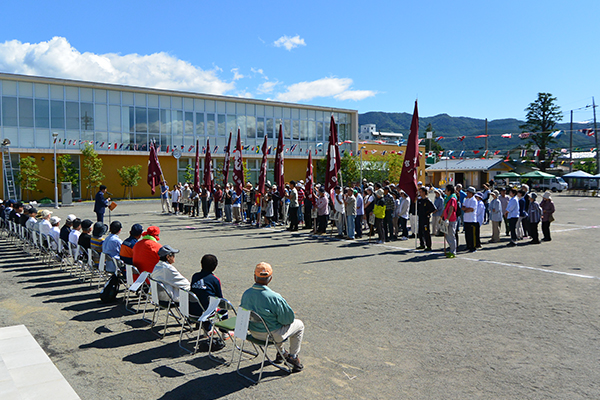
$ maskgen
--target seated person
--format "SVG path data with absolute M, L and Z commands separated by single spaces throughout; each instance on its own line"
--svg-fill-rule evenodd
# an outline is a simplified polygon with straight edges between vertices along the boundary
M 262 317 L 270 331 L 273 335 L 278 349 L 282 352 L 288 363 L 292 365 L 292 372 L 299 372 L 304 368 L 298 356 L 301 346 L 304 330 L 304 324 L 296 318 L 293 310 L 281 295 L 271 290 L 268 286 L 272 279 L 273 268 L 268 263 L 262 262 L 256 266 L 254 276 L 255 284 L 244 292 L 241 302 L 241 307 L 253 311 Z M 266 340 L 267 334 L 262 324 L 250 322 L 249 329 L 253 337 L 260 340 Z M 289 352 L 285 351 L 282 343 L 289 338 L 290 348 Z M 283 362 L 279 354 L 278 354 L 275 362 Z
M 207 308 L 210 302 L 209 297 L 223 298 L 220 279 L 213 274 L 218 264 L 217 257 L 211 254 L 207 254 L 202 257 L 201 262 L 201 271 L 193 275 L 191 285 L 191 290 L 198 298 L 200 305 L 193 302 L 190 303 L 190 312 L 192 315 L 201 316 Z M 204 324 L 206 332 L 210 331 L 213 325 L 207 320 Z M 221 319 L 227 319 L 227 313 L 225 309 L 221 314 Z
M 93 227 L 92 234 L 90 241 L 90 248 L 95 251 L 98 255 L 94 254 L 94 266 L 98 268 L 99 260 L 99 255 L 102 251 L 102 246 L 104 239 L 102 236 L 107 232 L 108 228 L 109 227 L 102 222 L 96 222 Z
M 36 208 L 33 207 L 29 209 L 29 217 L 25 225 L 27 229 L 31 230 L 35 230 L 34 229 L 37 223 L 37 216 L 38 212 Z
M 60 231 L 60 237 L 66 244 L 69 240 L 69 234 L 72 228 L 73 222 L 76 218 L 76 216 L 72 214 L 69 214 L 66 219 L 64 224 Z
M 82 226 L 81 228 L 82 223 L 81 219 L 77 218 L 73 220 L 72 227 L 72 228 L 69 234 L 68 241 L 70 244 L 77 245 L 81 232 Z
M 152 278 L 167 285 L 164 286 L 175 303 L 179 303 L 179 291 L 172 289 L 177 288 L 188 290 L 190 289 L 190 283 L 173 265 L 175 261 L 175 254 L 179 252 L 179 250 L 166 245 L 157 250 L 160 260 L 155 266 L 151 275 Z M 159 291 L 159 301 L 169 301 L 169 299 L 163 291 Z
M 90 247 L 91 240 L 91 236 L 93 221 L 86 219 L 81 222 L 81 229 L 82 231 L 80 235 L 78 240 L 78 244 L 84 249 L 87 251 Z
M 130 236 L 126 239 L 123 242 L 120 249 L 120 258 L 125 264 L 133 265 L 133 248 L 134 246 L 142 236 L 143 230 L 142 225 L 138 224 L 133 224 L 130 230 Z
M 50 218 L 51 229 L 49 235 L 49 236 L 53 238 L 55 242 L 51 242 L 51 249 L 57 252 L 60 247 L 59 242 L 60 244 L 60 231 L 59 224 L 61 220 L 59 217 L 54 216 Z
M 104 240 L 102 243 L 102 252 L 109 256 L 119 260 L 120 248 L 121 250 L 122 241 L 118 236 L 122 228 L 122 224 L 118 221 L 113 221 L 110 225 L 109 229 L 110 233 Z M 107 272 L 116 273 L 117 267 L 111 260 L 107 259 L 105 268 Z
M 136 266 L 140 273 L 145 271 L 151 273 L 152 273 L 155 266 L 160 260 L 158 254 L 158 250 L 162 247 L 159 242 L 160 229 L 155 226 L 150 226 L 147 231 L 142 233 L 142 238 L 133 246 L 133 265 Z

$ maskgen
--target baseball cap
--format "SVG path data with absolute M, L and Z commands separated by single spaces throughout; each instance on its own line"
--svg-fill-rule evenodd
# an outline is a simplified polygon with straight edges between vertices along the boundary
M 263 279 L 271 277 L 273 271 L 271 265 L 267 263 L 264 262 L 258 263 L 255 268 L 255 277 Z
M 50 221 L 49 221 L 51 225 L 59 224 L 58 223 L 62 220 L 58 217 L 56 216 L 54 216 L 50 218 Z
M 135 236 L 141 235 L 143 231 L 143 228 L 141 224 L 133 224 L 131 228 L 130 233 Z
M 41 217 L 44 218 L 48 217 L 48 216 L 52 215 L 52 212 L 46 209 L 42 210 L 40 212 Z
M 92 220 L 86 219 L 87 220 L 83 220 L 81 224 L 81 228 L 84 230 L 86 230 L 88 229 L 94 224 Z
M 475 196 L 481 198 L 479 199 L 483 199 L 483 194 L 479 192 L 478 191 L 475 195 Z
M 158 254 L 159 257 L 163 257 L 168 255 L 171 254 L 179 253 L 180 251 L 179 249 L 175 249 L 168 245 L 164 245 L 159 249 Z
M 69 214 L 66 219 L 67 222 L 73 222 L 77 217 L 73 214 Z

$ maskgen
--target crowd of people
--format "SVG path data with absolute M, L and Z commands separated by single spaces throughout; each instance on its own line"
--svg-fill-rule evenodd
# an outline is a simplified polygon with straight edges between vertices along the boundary
M 203 218 L 209 218 L 209 210 L 214 209 L 214 219 L 237 224 L 245 223 L 257 227 L 271 227 L 282 226 L 291 231 L 306 229 L 317 235 L 324 235 L 330 223 L 337 230 L 336 237 L 352 240 L 362 238 L 364 233 L 371 237 L 377 234 L 377 244 L 418 237 L 419 241 L 417 249 L 432 251 L 432 236 L 445 236 L 444 249 L 448 258 L 454 258 L 459 244 L 458 234 L 462 228 L 467 251 L 474 252 L 481 247 L 481 227 L 491 223 L 492 229 L 491 243 L 500 242 L 500 233 L 503 223 L 506 236 L 511 236 L 507 246 L 516 246 L 518 241 L 530 237 L 532 245 L 551 240 L 550 225 L 553 219 L 554 207 L 550 192 L 544 192 L 541 199 L 524 184 L 517 188 L 498 186 L 494 181 L 484 184 L 480 191 L 471 186 L 464 189 L 461 184 L 438 188 L 418 182 L 417 198 L 412 200 L 406 192 L 388 181 L 382 183 L 358 182 L 346 187 L 338 186 L 329 194 L 321 184 L 315 185 L 315 195 L 305 192 L 304 181 L 290 181 L 282 190 L 266 181 L 264 192 L 257 191 L 258 185 L 246 184 L 240 196 L 228 182 L 223 188 L 218 184 L 211 192 L 202 187 L 199 194 L 193 191 L 191 185 L 178 183 L 170 189 L 165 181 L 161 183 L 162 212 L 199 217 L 201 209 Z M 543 236 L 540 240 L 538 228 L 540 224 Z

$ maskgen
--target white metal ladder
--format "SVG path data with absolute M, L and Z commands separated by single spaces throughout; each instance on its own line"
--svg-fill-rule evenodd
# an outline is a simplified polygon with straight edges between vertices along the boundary
M 8 146 L 2 146 L 3 176 L 4 174 L 4 193 L 6 199 L 12 199 L 16 201 L 17 198 L 14 175 L 13 170 L 10 152 Z

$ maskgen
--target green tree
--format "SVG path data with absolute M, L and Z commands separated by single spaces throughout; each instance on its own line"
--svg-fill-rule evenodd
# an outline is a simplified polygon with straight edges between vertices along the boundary
M 121 185 L 124 186 L 124 193 L 123 197 L 131 198 L 133 194 L 133 187 L 138 185 L 139 181 L 141 178 L 140 172 L 142 167 L 141 165 L 133 165 L 131 166 L 124 166 L 120 169 L 117 169 L 117 172 L 121 179 Z
M 91 200 L 95 190 L 101 183 L 105 176 L 102 172 L 103 162 L 99 157 L 92 144 L 86 143 L 84 148 L 81 150 L 84 158 L 83 162 L 83 166 L 86 172 L 84 178 L 87 183 L 86 185 L 87 193 Z
M 559 106 L 556 103 L 556 97 L 552 97 L 551 93 L 538 93 L 538 98 L 526 108 L 526 124 L 519 126 L 525 132 L 529 132 L 534 133 L 528 136 L 529 142 L 536 145 L 540 150 L 540 155 L 538 161 L 540 170 L 545 171 L 552 159 L 546 159 L 547 145 L 557 142 L 550 136 L 558 121 L 562 120 L 563 116 Z
M 57 157 L 57 171 L 58 177 L 60 182 L 70 182 L 72 185 L 72 190 L 75 191 L 75 189 L 79 184 L 79 173 L 77 169 L 74 165 L 71 155 L 65 154 Z
M 19 165 L 20 170 L 17 174 L 16 178 L 17 182 L 20 186 L 22 192 L 27 192 L 27 200 L 31 199 L 30 198 L 30 193 L 37 190 L 37 184 L 40 179 L 39 174 L 40 170 L 38 165 L 36 163 L 34 157 L 31 156 L 27 157 L 20 158 Z
M 245 158 L 242 163 L 244 180 L 244 183 L 250 182 L 250 171 L 248 170 L 248 166 L 247 161 Z
M 185 183 L 194 183 L 195 175 L 195 167 L 188 163 L 186 166 L 184 174 L 184 177 Z
M 342 174 L 342 181 L 343 185 L 348 186 L 351 184 L 360 180 L 360 162 L 357 157 L 351 156 L 347 150 L 342 154 L 340 165 L 340 169 Z

